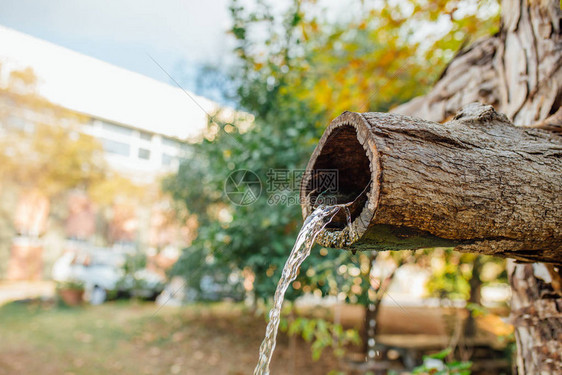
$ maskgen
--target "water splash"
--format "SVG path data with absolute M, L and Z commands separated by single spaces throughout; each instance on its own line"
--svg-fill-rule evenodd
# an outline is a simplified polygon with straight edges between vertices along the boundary
M 345 205 L 336 205 L 334 206 L 319 206 L 307 217 L 298 235 L 294 246 L 286 262 L 280 279 L 275 292 L 273 306 L 269 314 L 269 322 L 266 329 L 265 337 L 260 347 L 260 350 L 258 363 L 254 371 L 254 375 L 269 375 L 269 365 L 275 348 L 277 335 L 280 319 L 281 310 L 285 293 L 289 286 L 296 278 L 300 267 L 306 258 L 310 255 L 311 249 L 318 235 L 331 221 L 336 214 Z

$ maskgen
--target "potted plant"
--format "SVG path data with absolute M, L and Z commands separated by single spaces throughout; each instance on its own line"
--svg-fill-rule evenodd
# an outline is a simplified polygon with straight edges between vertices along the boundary
M 83 302 L 84 290 L 84 282 L 77 280 L 70 280 L 63 282 L 59 282 L 57 285 L 57 293 L 64 303 L 69 306 L 75 306 L 79 305 Z

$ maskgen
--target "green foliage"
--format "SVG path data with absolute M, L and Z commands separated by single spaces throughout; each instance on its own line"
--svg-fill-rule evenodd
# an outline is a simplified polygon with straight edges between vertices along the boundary
M 147 263 L 147 258 L 146 254 L 138 253 L 130 254 L 126 255 L 124 264 L 123 265 L 123 272 L 127 275 L 133 275 L 137 271 L 145 268 Z
M 429 293 L 433 296 L 444 298 L 468 300 L 470 292 L 470 280 L 473 275 L 474 260 L 479 255 L 473 254 L 455 252 L 451 249 L 435 249 L 433 252 L 430 266 L 431 270 L 431 275 L 426 286 Z M 492 283 L 507 283 L 507 275 L 505 271 L 505 259 L 486 256 L 483 256 L 481 261 L 484 265 L 481 274 L 478 276 L 480 284 L 485 285 Z M 472 310 L 479 310 L 482 308 L 477 309 L 473 303 L 471 306 Z
M 432 272 L 431 277 L 427 284 L 427 288 L 430 294 L 436 296 L 443 298 L 447 297 L 454 299 L 468 299 L 470 291 L 469 281 L 472 273 L 472 261 L 476 255 L 470 254 L 462 254 L 455 252 L 451 249 L 435 249 L 434 259 L 431 265 Z
M 57 282 L 56 285 L 56 290 L 76 290 L 80 291 L 84 290 L 84 284 L 82 281 L 78 280 L 66 280 L 68 281 L 61 282 Z
M 178 174 L 164 181 L 164 187 L 192 213 L 197 215 L 199 226 L 198 237 L 179 261 L 174 271 L 191 279 L 213 269 L 223 268 L 225 273 L 247 269 L 255 275 L 254 287 L 257 297 L 266 298 L 271 296 L 302 219 L 299 204 L 271 204 L 271 192 L 266 192 L 251 206 L 235 206 L 223 194 L 224 181 L 233 170 L 244 169 L 255 171 L 265 185 L 269 169 L 302 170 L 324 127 L 335 116 L 345 110 L 384 110 L 422 93 L 442 70 L 449 59 L 475 27 L 487 34 L 497 19 L 497 12 L 481 12 L 495 1 L 477 3 L 472 11 L 467 1 L 440 1 L 429 7 L 413 1 L 370 8 L 358 1 L 352 5 L 361 7 L 361 12 L 353 17 L 330 20 L 319 3 L 295 0 L 274 17 L 269 2 L 259 0 L 251 7 L 244 7 L 241 2 L 234 0 L 230 8 L 233 22 L 231 33 L 236 41 L 237 64 L 231 74 L 234 92 L 227 93 L 240 110 L 253 114 L 256 118 L 249 130 L 239 121 L 220 122 L 217 115 L 210 122 L 207 136 L 201 143 L 193 145 L 193 155 L 181 165 Z M 432 34 L 430 25 L 425 45 L 415 38 L 416 30 L 439 19 L 444 13 L 449 19 L 449 32 Z M 312 256 L 304 267 L 316 266 L 340 259 L 334 251 L 322 257 Z M 297 202 L 298 181 L 292 181 L 294 189 L 274 192 L 290 201 Z M 328 280 L 315 277 L 316 287 L 326 294 Z M 302 285 L 311 285 L 302 271 L 298 281 Z M 326 265 L 324 275 L 331 277 Z
M 488 309 L 485 307 L 479 304 L 473 303 L 467 303 L 466 307 L 470 312 L 472 316 L 477 317 L 484 316 L 489 313 Z
M 319 318 L 309 318 L 299 317 L 288 324 L 288 335 L 301 335 L 307 342 L 311 342 L 312 356 L 314 360 L 318 360 L 325 348 L 332 348 L 334 355 L 340 358 L 344 355 L 346 346 L 352 344 L 359 345 L 361 340 L 356 330 L 350 329 L 344 329 L 340 324 L 336 324 Z
M 321 132 L 319 125 L 324 117 L 320 111 L 312 111 L 305 101 L 297 100 L 294 93 L 295 71 L 280 68 L 292 62 L 288 57 L 288 50 L 295 46 L 285 46 L 278 50 L 269 51 L 270 58 L 267 67 L 256 69 L 251 51 L 251 43 L 244 38 L 246 25 L 269 19 L 263 14 L 243 15 L 241 8 L 234 3 L 232 9 L 234 23 L 233 34 L 238 38 L 239 46 L 240 64 L 235 74 L 238 83 L 237 96 L 240 107 L 256 115 L 255 124 L 245 133 L 237 123 L 210 124 L 209 133 L 215 135 L 193 146 L 196 157 L 181 165 L 179 173 L 165 182 L 165 189 L 172 192 L 175 198 L 185 202 L 187 208 L 198 216 L 200 228 L 198 237 L 179 263 L 174 271 L 186 275 L 202 264 L 194 265 L 189 259 L 195 257 L 202 259 L 212 258 L 214 266 L 234 270 L 248 267 L 255 276 L 255 292 L 258 297 L 265 298 L 270 297 L 292 244 L 301 219 L 300 208 L 297 204 L 269 205 L 267 194 L 263 194 L 256 202 L 248 206 L 234 206 L 223 194 L 224 182 L 230 172 L 239 169 L 248 169 L 258 174 L 264 183 L 268 169 L 294 170 L 304 168 L 304 164 Z M 285 15 L 287 33 L 291 33 L 295 19 L 294 10 Z M 298 191 L 294 190 L 277 192 L 296 201 Z M 272 31 L 271 39 L 275 40 L 281 36 Z M 293 186 L 298 186 L 298 182 L 292 181 Z
M 413 374 L 449 375 L 470 375 L 471 371 L 472 363 L 468 361 L 447 361 L 446 358 L 450 356 L 452 349 L 448 348 L 436 353 L 428 356 L 424 356 L 424 363 L 414 369 Z

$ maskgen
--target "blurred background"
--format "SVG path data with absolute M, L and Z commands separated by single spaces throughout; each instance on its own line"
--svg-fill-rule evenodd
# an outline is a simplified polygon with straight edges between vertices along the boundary
M 298 195 L 299 177 L 327 123 L 343 111 L 386 111 L 428 91 L 457 53 L 470 43 L 499 31 L 500 4 L 495 0 L 381 1 L 290 0 L 134 1 L 0 1 L 0 325 L 0 374 L 142 374 L 247 374 L 254 368 L 273 293 L 302 221 Z M 432 368 L 453 373 L 510 374 L 514 331 L 507 321 L 510 293 L 503 260 L 454 252 L 448 248 L 395 252 L 352 253 L 316 247 L 288 292 L 272 372 L 276 374 L 312 374 L 423 373 Z M 229 175 L 238 170 L 251 170 L 261 183 L 259 194 L 242 203 L 224 192 Z

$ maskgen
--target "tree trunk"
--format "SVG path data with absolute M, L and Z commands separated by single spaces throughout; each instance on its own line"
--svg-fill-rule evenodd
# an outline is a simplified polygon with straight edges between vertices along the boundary
M 460 251 L 473 252 L 532 261 L 537 260 L 562 264 L 562 138 L 541 130 L 513 127 L 505 116 L 498 114 L 491 106 L 468 105 L 450 122 L 444 125 L 395 114 L 370 113 L 360 114 L 347 112 L 335 119 L 326 130 L 309 162 L 302 186 L 303 212 L 309 214 L 319 196 L 326 199 L 331 197 L 314 189 L 326 171 L 338 170 L 338 188 L 334 197 L 341 203 L 347 202 L 350 196 L 359 198 L 350 206 L 351 226 L 343 211 L 316 240 L 324 246 L 362 250 L 393 250 L 451 246 Z
M 460 52 L 449 65 L 431 91 L 426 95 L 395 108 L 393 112 L 440 122 L 448 120 L 464 105 L 476 101 L 492 105 L 500 112 L 504 112 L 515 125 L 532 126 L 562 133 L 562 52 L 561 13 L 559 0 L 502 0 L 502 25 L 499 33 L 492 37 L 475 43 L 467 49 Z M 512 308 L 518 346 L 517 361 L 517 374 L 541 374 L 562 373 L 562 366 L 560 342 L 562 338 L 562 282 L 560 276 L 561 269 L 550 265 L 510 263 L 510 278 L 513 294 Z M 541 215 L 529 222 L 529 226 L 540 225 Z M 553 207 L 543 207 L 547 211 Z
M 562 300 L 560 296 L 560 275 L 554 271 L 552 266 L 539 263 L 523 265 L 517 265 L 509 262 L 508 271 L 512 288 L 512 296 L 511 313 L 513 323 L 516 327 L 516 337 L 518 352 L 516 364 L 519 374 L 562 374 Z
M 394 109 L 395 113 L 410 115 L 433 121 L 442 122 L 453 116 L 462 106 L 476 101 L 492 105 L 500 112 L 504 113 L 517 125 L 531 125 L 562 132 L 562 111 L 560 107 L 562 100 L 562 54 L 561 12 L 559 0 L 502 0 L 502 22 L 500 31 L 497 35 L 477 42 L 461 52 L 453 59 L 431 91 L 424 96 L 415 99 Z
M 430 93 L 394 109 L 396 113 L 418 116 L 433 121 L 444 121 L 461 106 L 474 101 L 478 101 L 493 105 L 500 111 L 506 113 L 515 125 L 524 126 L 532 125 L 558 133 L 562 132 L 562 19 L 559 0 L 503 0 L 502 5 L 502 26 L 498 35 L 476 43 L 458 55 L 451 63 Z M 509 273 L 512 290 L 512 319 L 516 328 L 517 352 L 516 370 L 517 374 L 545 374 L 562 373 L 561 347 L 562 335 L 562 284 L 560 277 L 562 269 L 550 265 L 534 264 L 517 264 L 510 262 Z
M 470 280 L 469 279 L 470 292 L 469 299 L 466 301 L 471 304 L 481 306 L 481 292 L 482 282 L 480 276 L 482 269 L 482 257 L 478 256 L 474 259 L 472 273 Z M 465 338 L 473 338 L 476 336 L 477 330 L 476 320 L 472 310 L 467 308 L 468 312 L 468 317 L 465 323 L 464 328 L 464 334 L 463 334 Z

